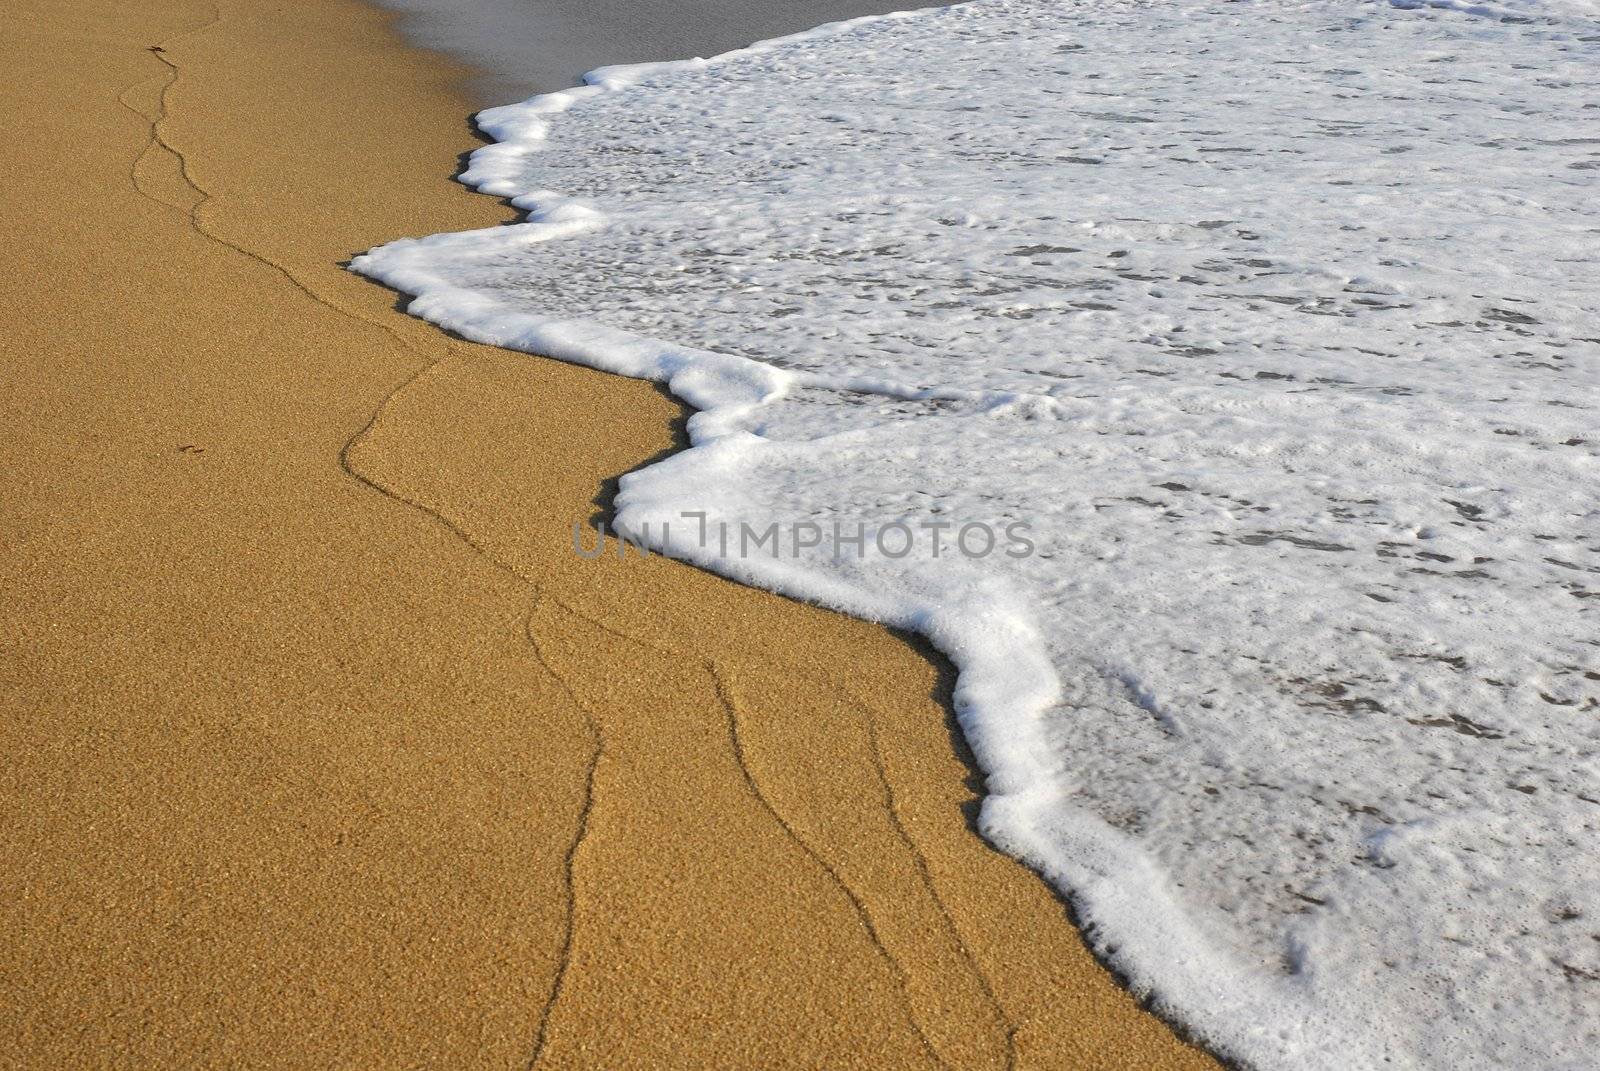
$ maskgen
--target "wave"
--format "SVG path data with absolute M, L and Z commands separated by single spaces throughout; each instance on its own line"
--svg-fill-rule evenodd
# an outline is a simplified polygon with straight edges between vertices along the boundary
M 1071 896 L 1093 946 L 1160 1010 L 1226 1057 L 1270 1067 L 1589 1066 L 1600 1047 L 1600 891 L 1589 877 L 1600 843 L 1600 507 L 1600 242 L 1591 200 L 1600 161 L 1600 108 L 1591 98 L 1600 29 L 1584 3 L 1467 5 L 986 1 L 836 24 L 707 60 L 600 69 L 582 87 L 479 114 L 494 144 L 475 152 L 464 180 L 529 212 L 520 225 L 392 243 L 357 259 L 355 269 L 415 296 L 409 311 L 473 339 L 659 382 L 695 408 L 688 450 L 623 478 L 615 523 L 636 539 L 733 578 L 922 633 L 957 665 L 956 713 L 987 779 L 980 828 Z

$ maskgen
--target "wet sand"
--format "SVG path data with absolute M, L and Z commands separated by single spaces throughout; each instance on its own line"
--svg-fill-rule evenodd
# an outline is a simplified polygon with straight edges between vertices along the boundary
M 5 726 L 4 813 L 0 1062 L 8 1066 L 505 1067 L 1198 1067 L 1208 1063 L 1122 992 L 1093 960 L 1048 888 L 969 831 L 976 784 L 950 727 L 942 670 L 893 634 L 656 559 L 590 562 L 571 554 L 572 524 L 602 508 L 607 480 L 670 448 L 683 413 L 650 386 L 456 341 L 395 311 L 395 297 L 339 267 L 350 255 L 392 238 L 502 222 L 506 209 L 451 182 L 456 155 L 472 146 L 459 66 L 403 46 L 386 15 L 345 0 L 301 4 L 19 0 L 5 34 L 8 224 L 0 260 L 10 284 L 4 324 L 0 721 Z

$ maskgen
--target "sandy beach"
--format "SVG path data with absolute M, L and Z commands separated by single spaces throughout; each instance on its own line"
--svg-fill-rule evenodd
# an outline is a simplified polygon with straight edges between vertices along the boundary
M 462 68 L 402 44 L 387 15 L 346 0 L 304 4 L 20 0 L 4 42 L 8 128 L 4 424 L 4 806 L 9 818 L 0 937 L 6 949 L 0 1063 L 17 1067 L 1200 1067 L 1210 1062 L 1137 1005 L 1094 960 L 1046 884 L 985 844 L 968 827 L 979 787 L 948 714 L 948 675 L 925 654 L 886 630 L 741 587 L 661 558 L 587 561 L 571 553 L 572 525 L 602 510 L 613 478 L 672 448 L 685 413 L 652 386 L 459 341 L 396 310 L 396 296 L 341 268 L 352 255 L 393 238 L 502 223 L 511 211 L 452 182 L 458 154 L 474 147 Z

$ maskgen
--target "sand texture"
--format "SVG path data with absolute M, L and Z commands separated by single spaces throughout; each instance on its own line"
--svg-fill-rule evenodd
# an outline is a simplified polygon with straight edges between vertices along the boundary
M 648 385 L 458 342 L 395 311 L 395 296 L 340 269 L 352 254 L 396 237 L 499 223 L 508 210 L 451 182 L 457 154 L 473 146 L 456 67 L 400 45 L 385 16 L 348 1 L 203 3 L 16 0 L 7 8 L 4 274 L 0 718 L 5 733 L 0 1063 L 6 1066 L 499 1067 L 1175 1067 L 1205 1064 L 1098 968 L 1046 886 L 969 831 L 976 783 L 950 728 L 942 669 L 892 634 L 659 560 L 587 562 L 570 553 L 572 525 L 604 508 L 607 480 L 672 447 L 682 411 Z

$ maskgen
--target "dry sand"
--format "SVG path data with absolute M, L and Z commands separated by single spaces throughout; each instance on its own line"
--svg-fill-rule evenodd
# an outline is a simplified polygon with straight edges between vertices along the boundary
M 394 311 L 394 297 L 337 266 L 353 253 L 394 237 L 500 222 L 505 208 L 450 182 L 456 154 L 472 145 L 455 67 L 401 46 L 382 15 L 347 0 L 189 2 L 12 0 L 6 18 L 4 271 L 0 719 L 5 735 L 0 1064 L 20 1066 L 553 1067 L 1179 1067 L 1205 1064 L 1098 968 L 1047 887 L 968 830 L 975 787 L 940 701 L 948 685 L 935 665 L 889 633 L 658 560 L 590 563 L 570 554 L 571 529 L 608 479 L 671 447 L 680 409 L 646 385 L 455 341 Z

